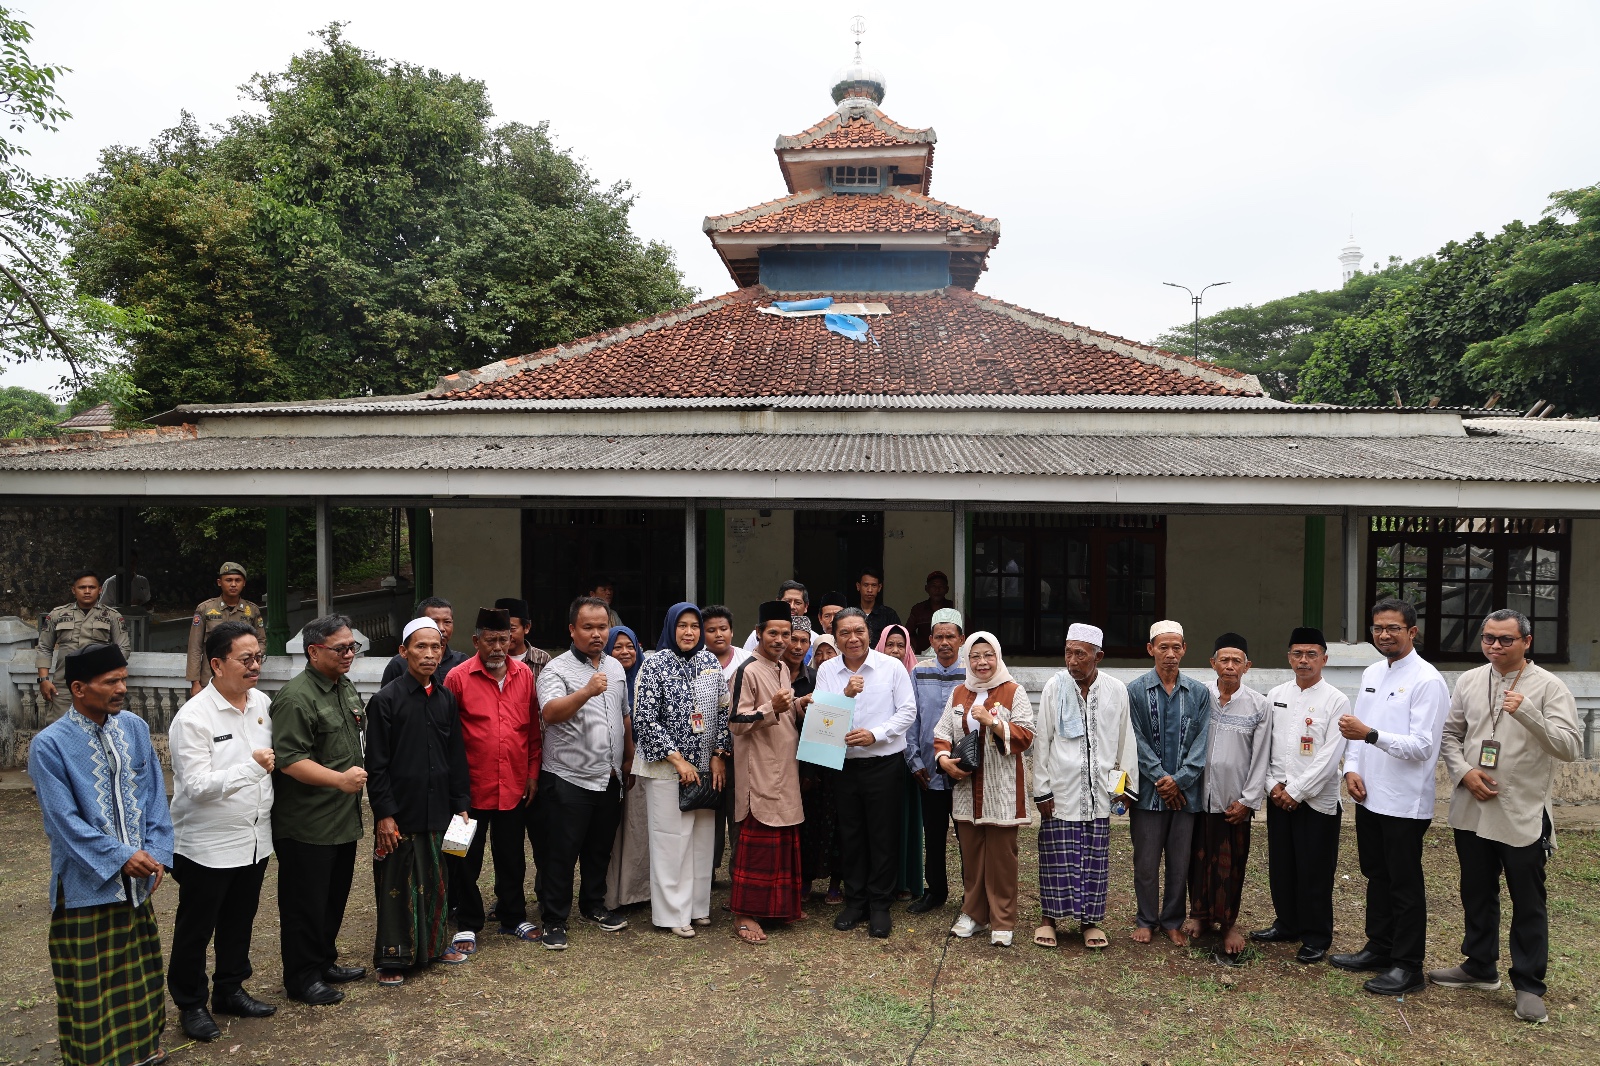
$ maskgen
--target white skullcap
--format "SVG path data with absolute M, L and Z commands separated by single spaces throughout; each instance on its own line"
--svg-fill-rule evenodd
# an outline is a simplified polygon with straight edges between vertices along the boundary
M 1177 634 L 1180 638 L 1184 637 L 1184 630 L 1181 624 L 1172 620 L 1161 620 L 1151 625 L 1149 636 L 1150 641 L 1154 641 L 1157 636 L 1164 634 Z
M 420 629 L 431 628 L 437 632 L 441 632 L 436 621 L 426 615 L 412 620 L 407 623 L 403 630 L 402 643 L 409 641 L 410 636 Z
M 1072 623 L 1069 627 L 1066 639 L 1070 641 L 1079 641 L 1091 644 L 1098 648 L 1103 646 L 1103 633 L 1100 628 L 1084 623 Z

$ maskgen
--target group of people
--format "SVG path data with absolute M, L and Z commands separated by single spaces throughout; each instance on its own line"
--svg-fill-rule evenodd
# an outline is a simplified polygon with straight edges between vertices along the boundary
M 953 820 L 963 881 L 951 935 L 1011 946 L 1019 917 L 1018 832 L 1038 814 L 1040 948 L 1056 948 L 1071 922 L 1089 950 L 1105 948 L 1111 817 L 1126 808 L 1133 847 L 1135 942 L 1219 935 L 1218 961 L 1235 965 L 1246 941 L 1239 914 L 1255 812 L 1265 809 L 1273 921 L 1249 937 L 1299 943 L 1298 961 L 1373 972 L 1368 991 L 1400 995 L 1423 986 L 1498 988 L 1499 878 L 1512 896 L 1511 974 L 1520 1019 L 1542 1021 L 1548 932 L 1544 890 L 1554 763 L 1581 753 L 1574 700 L 1558 677 L 1529 662 L 1529 620 L 1505 609 L 1483 621 L 1485 666 L 1462 675 L 1454 694 L 1416 651 L 1415 609 L 1387 599 L 1372 608 L 1372 641 L 1385 658 L 1367 670 L 1355 705 L 1322 677 L 1328 649 L 1319 630 L 1297 627 L 1286 642 L 1294 679 L 1263 695 L 1242 682 L 1252 663 L 1242 635 L 1218 636 L 1204 682 L 1181 669 L 1189 646 L 1177 621 L 1153 624 L 1147 648 L 1155 667 L 1126 685 L 1105 671 L 1102 631 L 1076 622 L 1037 708 L 1007 668 L 1000 640 L 935 602 L 917 635 L 878 600 L 882 576 L 865 573 L 859 607 L 826 602 L 813 618 L 805 586 L 787 581 L 739 648 L 728 609 L 679 602 L 667 611 L 652 650 L 595 595 L 569 605 L 569 647 L 554 656 L 528 644 L 530 610 L 516 598 L 476 611 L 469 655 L 451 649 L 455 612 L 444 599 L 423 600 L 376 695 L 364 704 L 348 675 L 360 647 L 346 617 L 329 614 L 304 626 L 305 669 L 269 698 L 257 688 L 265 649 L 256 617 L 194 618 L 203 639 L 204 679 L 169 727 L 174 787 L 170 808 L 147 726 L 124 708 L 128 658 L 113 637 L 51 655 L 71 707 L 34 739 L 28 758 L 52 851 L 50 947 L 66 1062 L 158 1061 L 165 1016 L 161 946 L 150 898 L 170 871 L 180 892 L 164 983 L 191 1038 L 217 1040 L 216 1013 L 263 1017 L 277 1009 L 249 994 L 251 933 L 269 856 L 278 855 L 282 985 L 291 1000 L 326 1006 L 369 969 L 340 962 L 337 944 L 363 834 L 362 794 L 372 809 L 375 979 L 393 987 L 421 966 L 467 964 L 490 922 L 505 937 L 563 951 L 572 913 L 609 933 L 628 927 L 616 908 L 648 899 L 652 925 L 686 939 L 712 923 L 712 878 L 727 853 L 733 934 L 752 945 L 803 917 L 812 886 L 842 905 L 833 927 L 889 937 L 896 901 L 921 914 L 948 906 L 946 847 Z M 1461 966 L 1421 974 L 1427 926 L 1421 855 L 1441 756 L 1456 787 L 1450 804 L 1467 926 Z M 1331 957 L 1342 784 L 1356 805 L 1356 842 L 1367 887 L 1365 945 Z M 841 770 L 797 759 L 801 732 L 821 693 L 853 707 Z M 493 865 L 492 905 L 478 889 L 486 849 Z M 537 868 L 534 909 L 525 893 L 528 843 Z

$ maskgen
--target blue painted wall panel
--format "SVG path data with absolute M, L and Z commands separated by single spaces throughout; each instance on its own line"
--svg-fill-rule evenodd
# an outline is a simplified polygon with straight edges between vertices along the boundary
M 942 250 L 916 251 L 877 251 L 764 249 L 760 253 L 760 282 L 770 289 L 792 292 L 852 292 L 913 291 L 943 288 L 950 285 L 949 252 Z

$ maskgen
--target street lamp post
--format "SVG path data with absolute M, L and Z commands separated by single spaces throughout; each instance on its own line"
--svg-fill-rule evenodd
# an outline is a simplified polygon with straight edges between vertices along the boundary
M 1199 360 L 1198 343 L 1198 326 L 1200 314 L 1200 309 L 1204 294 L 1210 288 L 1230 284 L 1230 282 L 1225 281 L 1210 284 L 1202 288 L 1198 294 L 1186 286 L 1164 281 L 1165 286 L 1180 288 L 1189 293 L 1194 310 L 1193 327 L 1193 356 Z

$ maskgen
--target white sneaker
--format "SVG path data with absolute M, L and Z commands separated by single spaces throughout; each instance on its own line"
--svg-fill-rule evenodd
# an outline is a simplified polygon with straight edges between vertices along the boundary
M 991 933 L 991 945 L 999 947 L 1011 947 L 1013 943 L 1014 931 L 1002 931 L 996 930 Z
M 963 912 L 952 926 L 950 932 L 957 937 L 965 939 L 971 937 L 977 933 L 986 930 L 988 926 L 981 926 L 971 917 Z

